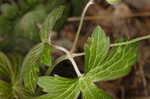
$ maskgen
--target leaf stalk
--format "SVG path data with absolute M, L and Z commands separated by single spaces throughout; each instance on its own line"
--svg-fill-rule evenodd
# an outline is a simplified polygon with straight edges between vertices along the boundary
M 112 47 L 119 46 L 126 45 L 137 42 L 142 40 L 149 39 L 150 39 L 150 35 L 146 35 L 146 36 L 136 38 L 132 40 L 124 42 L 111 44 L 110 46 Z
M 126 45 L 130 44 L 135 43 L 142 40 L 150 39 L 150 35 L 146 35 L 146 36 L 136 38 L 132 40 L 124 42 L 116 43 L 110 45 L 110 47 L 114 47 L 119 46 Z M 73 55 L 73 57 L 77 57 L 85 55 L 85 53 L 83 52 L 79 53 L 75 53 L 71 55 Z M 66 60 L 65 58 L 64 60 Z
M 75 40 L 72 47 L 71 52 L 72 54 L 74 52 L 78 41 L 79 36 L 83 23 L 85 15 L 85 14 L 87 10 L 90 5 L 94 4 L 93 1 L 94 0 L 89 0 L 89 1 L 85 7 L 81 16 L 81 18 L 78 28 L 76 35 Z

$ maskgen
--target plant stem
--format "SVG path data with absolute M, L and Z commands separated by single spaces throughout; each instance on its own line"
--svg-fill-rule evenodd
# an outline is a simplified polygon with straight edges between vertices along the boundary
M 79 70 L 76 63 L 73 58 L 74 57 L 82 56 L 86 54 L 84 52 L 80 53 L 75 53 L 73 54 L 71 53 L 66 49 L 62 47 L 54 45 L 51 46 L 56 47 L 54 48 L 58 49 L 66 53 L 67 55 L 66 56 L 62 56 L 58 58 L 55 62 L 53 67 L 54 67 L 59 63 L 67 59 L 69 59 L 71 61 L 76 72 L 79 77 L 82 75 Z M 148 36 L 139 37 L 129 41 L 117 43 L 111 44 L 110 47 L 112 47 L 126 45 L 137 42 L 142 40 L 149 39 L 150 39 L 150 35 L 146 35 Z M 48 70 L 46 73 L 46 75 L 50 74 L 51 71 Z
M 80 77 L 82 75 L 79 70 L 77 65 L 73 58 L 72 54 L 66 49 L 60 46 L 54 45 L 53 46 L 53 47 L 62 51 L 66 53 L 68 58 L 71 62 L 73 66 L 78 77 Z
M 52 69 L 53 71 L 53 68 L 61 62 L 65 60 L 69 60 L 68 59 L 67 55 L 64 55 L 62 56 L 58 58 L 57 58 L 52 67 L 48 68 L 48 69 L 45 74 L 46 75 L 50 75 L 51 71 Z M 76 53 L 72 54 L 73 59 L 74 57 L 83 56 L 85 54 L 83 53 Z
M 87 10 L 90 5 L 93 4 L 93 0 L 89 0 L 89 1 L 85 7 L 81 16 L 81 18 L 78 29 L 76 35 L 76 37 L 71 50 L 71 53 L 74 52 L 76 47 L 79 36 L 83 23 L 84 17 Z
M 142 40 L 149 39 L 150 37 L 150 35 L 146 35 L 148 36 L 139 37 L 129 41 L 118 43 L 111 44 L 110 47 L 118 46 L 125 45 L 137 42 Z
M 129 41 L 117 43 L 111 44 L 110 47 L 120 46 L 125 45 L 126 45 L 137 42 L 142 40 L 149 39 L 150 39 L 150 35 L 146 35 L 148 36 L 139 37 Z M 82 56 L 86 54 L 83 52 L 81 53 L 74 54 L 75 56 L 74 57 L 78 56 Z
M 45 73 L 45 76 L 49 76 L 51 73 L 54 67 L 54 66 L 50 67 L 49 67 Z
M 65 56 L 62 56 L 57 59 L 56 60 L 53 66 L 55 67 L 56 65 L 63 61 L 68 59 L 67 55 L 63 55 Z M 72 54 L 73 59 L 74 57 L 83 56 L 85 54 L 83 53 L 74 53 L 76 54 Z

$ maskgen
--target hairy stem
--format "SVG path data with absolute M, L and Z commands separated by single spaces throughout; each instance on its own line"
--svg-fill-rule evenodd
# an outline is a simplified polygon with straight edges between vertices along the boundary
M 83 23 L 84 17 L 87 10 L 90 5 L 93 4 L 93 0 L 89 0 L 89 1 L 85 7 L 81 16 L 81 18 L 78 29 L 77 31 L 75 40 L 72 47 L 71 52 L 74 52 L 76 47 L 79 36 Z

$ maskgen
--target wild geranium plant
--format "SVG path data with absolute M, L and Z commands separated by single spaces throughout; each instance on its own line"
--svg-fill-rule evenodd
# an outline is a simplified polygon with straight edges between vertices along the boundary
M 112 80 L 126 75 L 131 71 L 132 65 L 136 62 L 137 56 L 137 46 L 136 44 L 132 44 L 115 47 L 114 46 L 111 50 L 110 47 L 111 47 L 109 38 L 105 35 L 104 31 L 98 26 L 94 31 L 90 39 L 90 43 L 86 44 L 84 49 L 85 53 L 85 73 L 78 76 L 80 77 L 73 79 L 71 79 L 62 77 L 58 76 L 59 77 L 47 76 L 39 77 L 38 84 L 39 86 L 43 88 L 43 91 L 49 93 L 47 94 L 39 97 L 36 99 L 77 99 L 77 98 L 81 92 L 83 99 L 111 99 L 111 97 L 109 96 L 95 85 L 94 82 Z
M 124 76 L 128 74 L 131 70 L 133 65 L 137 59 L 137 46 L 136 41 L 144 39 L 149 38 L 149 36 L 141 38 L 138 38 L 133 40 L 120 43 L 112 44 L 111 45 L 110 40 L 100 26 L 97 26 L 88 40 L 89 42 L 85 45 L 83 53 L 74 53 L 74 51 L 82 24 L 85 13 L 89 5 L 93 3 L 89 2 L 85 8 L 84 12 L 83 12 L 81 20 L 73 48 L 69 51 L 61 46 L 56 45 L 51 42 L 51 32 L 54 26 L 58 19 L 62 16 L 64 8 L 65 7 L 61 6 L 55 9 L 49 14 L 42 27 L 40 31 L 41 43 L 38 44 L 31 49 L 24 59 L 18 54 L 12 55 L 6 55 L 1 52 L 0 55 L 0 75 L 5 78 L 0 80 L 0 99 L 77 99 L 81 93 L 82 99 L 111 99 L 111 96 L 107 95 L 104 91 L 96 86 L 94 82 L 113 80 Z M 77 74 L 77 78 L 67 78 L 59 76 L 49 76 L 57 64 L 66 59 L 70 60 Z M 81 74 L 74 59 L 75 56 L 80 56 L 84 54 L 85 60 L 84 72 L 85 73 Z M 62 56 L 56 60 L 52 61 L 52 56 L 51 51 L 57 49 L 58 49 L 66 53 L 66 55 Z M 47 71 L 45 72 L 43 76 L 39 76 L 41 63 L 48 67 Z M 121 41 L 123 40 L 118 40 Z

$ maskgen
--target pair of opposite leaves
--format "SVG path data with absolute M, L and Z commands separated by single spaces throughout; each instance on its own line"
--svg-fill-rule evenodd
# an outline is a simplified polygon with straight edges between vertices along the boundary
M 48 93 L 47 94 L 34 98 L 37 99 L 77 99 L 80 93 L 82 94 L 83 99 L 111 99 L 111 97 L 109 96 L 95 85 L 94 82 L 111 80 L 127 75 L 130 71 L 132 67 L 132 65 L 136 62 L 137 56 L 137 45 L 135 44 L 126 45 L 114 47 L 110 50 L 110 42 L 109 38 L 105 35 L 104 31 L 98 26 L 94 31 L 90 39 L 90 43 L 89 43 L 85 45 L 85 72 L 81 77 L 73 79 L 66 78 L 57 76 L 58 77 L 46 76 L 40 77 L 38 81 L 38 85 L 43 88 L 43 91 Z

